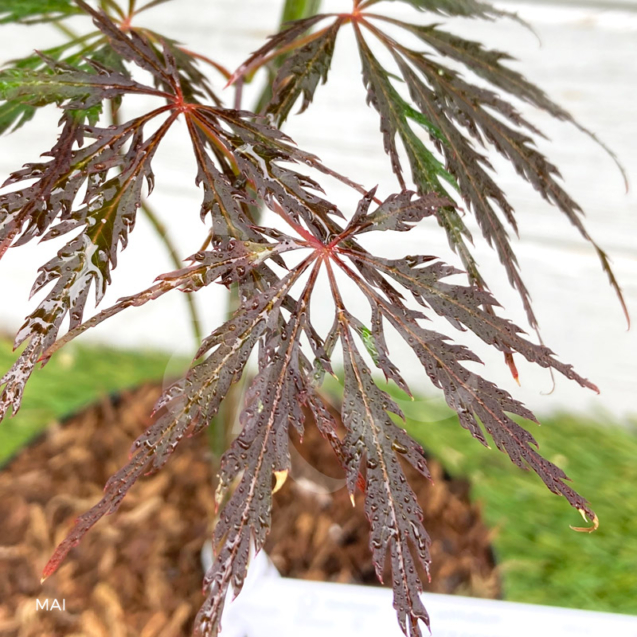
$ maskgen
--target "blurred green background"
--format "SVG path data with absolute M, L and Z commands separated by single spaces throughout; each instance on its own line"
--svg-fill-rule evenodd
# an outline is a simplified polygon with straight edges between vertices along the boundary
M 621 427 L 606 421 L 585 420 L 562 414 L 542 418 L 542 427 L 530 425 L 544 455 L 565 470 L 581 493 L 590 500 L 600 519 L 599 531 L 591 534 L 574 533 L 568 525 L 583 525 L 582 521 L 563 499 L 550 493 L 535 475 L 518 470 L 500 451 L 484 448 L 460 427 L 448 408 L 438 400 L 422 398 L 412 402 L 400 402 L 407 416 L 407 428 L 429 452 L 440 460 L 450 474 L 468 477 L 472 484 L 473 497 L 481 503 L 487 524 L 495 529 L 494 546 L 503 579 L 505 600 L 632 614 L 637 614 L 637 491 L 637 423 Z M 34 374 L 26 391 L 22 409 L 15 418 L 5 420 L 0 428 L 0 465 L 52 422 L 57 421 L 108 394 L 149 381 L 159 381 L 165 377 L 167 367 L 176 368 L 180 365 L 162 353 L 124 351 L 94 346 L 90 347 L 72 347 L 54 357 L 44 369 Z M 15 356 L 7 339 L 0 341 L 0 370 L 9 368 Z

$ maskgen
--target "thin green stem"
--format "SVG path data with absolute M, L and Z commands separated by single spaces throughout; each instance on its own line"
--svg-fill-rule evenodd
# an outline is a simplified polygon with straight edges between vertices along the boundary
M 53 22 L 52 21 L 52 25 L 71 40 L 75 40 L 79 38 L 79 35 L 61 21 L 58 20 Z
M 322 0 L 286 0 L 282 11 L 279 30 L 286 23 L 292 21 L 306 18 L 316 14 L 319 12 Z
M 119 5 L 113 0 L 100 0 L 100 8 L 106 13 L 110 15 L 109 7 L 111 9 L 118 15 L 120 19 L 124 20 L 126 17 L 126 15 Z
M 170 238 L 166 228 L 153 210 L 149 206 L 145 200 L 140 207 L 142 211 L 150 222 L 167 251 L 173 264 L 176 269 L 182 269 L 183 263 L 175 247 Z M 192 326 L 193 334 L 197 348 L 201 344 L 202 336 L 200 325 L 200 320 L 195 301 L 191 293 L 186 293 L 185 297 Z
M 245 372 L 241 379 L 231 387 L 220 409 L 218 420 L 223 426 L 211 428 L 211 443 L 213 452 L 218 453 L 226 449 L 232 438 L 232 430 L 241 409 L 242 399 L 246 388 L 248 376 Z M 305 18 L 315 14 L 320 10 L 321 0 L 286 0 L 281 16 L 279 27 L 279 32 L 283 29 L 286 22 Z M 268 81 L 257 101 L 253 111 L 259 113 L 271 97 L 271 85 L 274 78 L 273 71 L 268 67 Z M 226 315 L 228 320 L 239 307 L 240 301 L 237 285 L 233 285 L 230 290 Z M 250 206 L 248 212 L 254 223 L 258 225 L 263 209 L 259 206 Z M 240 107 L 241 101 L 243 78 L 237 85 L 235 97 L 235 108 Z M 286 57 L 278 54 L 272 62 L 277 69 Z
M 227 449 L 232 440 L 232 430 L 240 412 L 244 394 L 248 383 L 248 374 L 244 373 L 240 380 L 231 387 L 222 405 L 216 420 L 221 426 L 211 427 L 210 436 L 210 442 L 213 453 L 220 454 Z M 287 21 L 305 18 L 318 12 L 320 8 L 321 0 L 286 0 L 280 20 L 279 32 L 283 27 Z M 269 79 L 255 105 L 254 112 L 258 113 L 265 105 L 271 96 L 271 84 L 274 77 L 272 71 L 268 69 Z M 226 315 L 228 320 L 239 307 L 240 301 L 237 285 L 233 285 L 230 290 Z M 250 206 L 248 212 L 254 223 L 258 225 L 262 210 L 260 206 Z M 240 106 L 242 84 L 238 83 L 235 98 L 235 107 Z M 284 56 L 280 55 L 272 63 L 282 63 Z

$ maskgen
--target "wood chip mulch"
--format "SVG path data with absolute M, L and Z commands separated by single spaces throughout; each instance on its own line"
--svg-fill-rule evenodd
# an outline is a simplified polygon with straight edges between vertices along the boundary
M 378 585 L 369 548 L 368 525 L 364 511 L 364 494 L 357 492 L 353 508 L 345 485 L 344 474 L 335 455 L 314 426 L 307 427 L 302 443 L 293 435 L 294 444 L 292 477 L 275 497 L 275 511 L 273 525 L 266 544 L 267 553 L 284 576 L 320 581 Z M 424 514 L 424 524 L 431 539 L 431 582 L 421 573 L 425 592 L 456 594 L 487 598 L 499 598 L 501 594 L 500 580 L 491 547 L 493 533 L 483 524 L 480 507 L 469 499 L 470 483 L 464 479 L 449 479 L 436 459 L 427 459 L 433 483 L 427 480 L 408 464 L 403 465 L 406 476 L 416 494 Z M 391 582 L 389 562 L 387 558 L 383 582 Z
M 75 518 L 99 500 L 107 478 L 126 462 L 132 441 L 149 425 L 149 413 L 161 390 L 150 385 L 102 402 L 52 428 L 0 471 L 0 637 L 187 637 L 202 600 L 200 551 L 212 528 L 214 491 L 212 463 L 205 436 L 184 440 L 162 471 L 139 482 L 130 492 L 116 514 L 101 520 L 72 552 L 56 574 L 40 586 L 40 573 L 58 542 L 62 540 Z M 361 495 L 354 510 L 342 485 L 342 474 L 321 437 L 309 426 L 304 443 L 294 455 L 294 471 L 281 491 L 276 494 L 273 525 L 266 549 L 283 575 L 309 579 L 357 583 L 374 583 Z M 413 481 L 425 513 L 425 523 L 432 538 L 432 583 L 425 587 L 428 591 L 499 597 L 499 579 L 490 548 L 490 533 L 481 521 L 479 508 L 469 500 L 467 482 L 447 479 L 437 462 L 429 461 L 436 483 L 433 487 L 421 478 Z M 65 600 L 65 610 L 41 611 L 35 603 L 47 600 Z

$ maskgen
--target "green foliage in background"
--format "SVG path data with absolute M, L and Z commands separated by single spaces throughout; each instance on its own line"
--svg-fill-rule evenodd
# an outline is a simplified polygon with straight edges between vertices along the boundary
M 637 422 L 625 427 L 607 421 L 588 419 L 563 413 L 541 416 L 542 426 L 527 423 L 545 458 L 563 468 L 595 509 L 600 521 L 600 529 L 590 534 L 573 532 L 569 526 L 586 526 L 563 498 L 547 493 L 545 485 L 533 473 L 521 471 L 510 463 L 509 458 L 494 447 L 487 449 L 477 444 L 468 432 L 460 427 L 456 416 L 440 399 L 418 397 L 412 402 L 397 390 L 390 391 L 407 418 L 405 425 L 408 431 L 425 449 L 429 456 L 435 456 L 452 476 L 465 477 L 471 482 L 473 499 L 481 503 L 484 518 L 490 528 L 495 529 L 494 548 L 503 579 L 504 600 L 637 615 L 637 535 L 635 528 L 637 517 Z M 333 380 L 328 386 L 330 391 L 335 389 Z
M 513 467 L 507 457 L 494 448 L 490 450 L 479 447 L 467 432 L 458 427 L 457 419 L 448 413 L 446 417 L 423 424 L 422 418 L 408 420 L 408 429 L 430 453 L 438 457 L 450 474 L 466 476 L 472 482 L 473 497 L 483 503 L 483 512 L 488 526 L 498 529 L 494 542 L 498 561 L 502 565 L 505 600 L 605 611 L 637 614 L 637 536 L 634 525 L 637 518 L 637 435 L 634 431 L 563 414 L 543 418 L 542 425 L 532 430 L 545 457 L 564 469 L 585 495 L 590 498 L 600 519 L 600 528 L 592 534 L 575 533 L 568 526 L 582 523 L 563 498 L 547 494 L 544 485 L 536 476 Z
M 47 366 L 33 377 L 33 382 L 26 391 L 23 406 L 15 418 L 7 420 L 0 429 L 0 466 L 49 424 L 71 414 L 106 395 L 152 380 L 160 381 L 165 375 L 169 361 L 168 354 L 131 352 L 93 346 L 73 348 L 53 358 Z M 0 366 L 7 368 L 16 359 L 9 341 L 0 338 Z

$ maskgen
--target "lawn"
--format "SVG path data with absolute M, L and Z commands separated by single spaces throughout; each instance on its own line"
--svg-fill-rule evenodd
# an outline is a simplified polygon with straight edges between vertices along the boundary
M 41 370 L 36 370 L 26 388 L 22 407 L 15 418 L 7 417 L 0 425 L 0 465 L 13 455 L 18 449 L 41 431 L 47 424 L 61 419 L 104 396 L 149 380 L 159 381 L 164 377 L 169 363 L 173 367 L 175 361 L 169 361 L 168 355 L 154 352 L 131 352 L 102 347 L 83 347 L 71 346 L 58 354 Z M 0 338 L 0 376 L 10 367 L 16 357 L 8 340 Z
M 433 455 L 437 456 L 451 474 L 468 476 L 472 484 L 474 498 L 481 502 L 487 524 L 496 530 L 494 545 L 503 573 L 505 600 L 605 611 L 637 614 L 637 461 L 637 431 L 560 414 L 542 420 L 542 426 L 529 425 L 544 455 L 565 470 L 579 492 L 589 499 L 600 520 L 599 530 L 590 534 L 573 532 L 568 525 L 583 526 L 583 521 L 563 498 L 550 493 L 538 477 L 515 467 L 506 456 L 495 448 L 485 449 L 464 430 L 446 409 L 430 406 L 408 419 L 407 428 Z M 422 413 L 430 418 L 425 422 Z
M 622 613 L 637 614 L 637 430 L 560 414 L 543 419 L 543 426 L 530 425 L 544 455 L 565 469 L 581 493 L 590 499 L 600 519 L 599 531 L 591 534 L 574 533 L 568 525 L 582 525 L 582 521 L 563 499 L 550 493 L 537 477 L 514 467 L 506 456 L 495 449 L 485 449 L 459 426 L 449 410 L 436 399 L 400 402 L 407 416 L 407 428 L 425 447 L 429 453 L 438 457 L 450 474 L 468 476 L 473 486 L 473 495 L 482 505 L 486 521 L 494 530 L 494 545 L 502 573 L 507 600 Z M 27 389 L 20 414 L 0 425 L 0 464 L 8 458 L 49 423 L 58 420 L 107 394 L 151 380 L 161 380 L 166 374 L 168 356 L 156 353 L 129 352 L 97 347 L 78 347 L 58 355 L 41 371 L 36 372 Z M 0 369 L 6 370 L 15 358 L 7 341 L 0 341 Z

